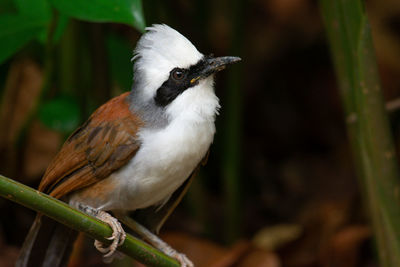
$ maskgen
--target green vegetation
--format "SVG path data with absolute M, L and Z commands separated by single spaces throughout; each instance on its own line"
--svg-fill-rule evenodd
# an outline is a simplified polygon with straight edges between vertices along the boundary
M 327 31 L 331 47 L 342 98 L 345 110 L 347 126 L 360 181 L 373 226 L 381 264 L 388 267 L 400 266 L 400 197 L 398 193 L 400 189 L 398 164 L 383 100 L 371 36 L 370 26 L 361 1 L 354 1 L 342 0 L 338 1 L 322 0 L 321 5 Z
M 43 214 L 78 231 L 84 232 L 91 237 L 107 244 L 111 242 L 105 237 L 111 236 L 112 232 L 111 228 L 106 224 L 79 211 L 72 208 L 65 203 L 24 185 L 0 175 L 0 196 L 20 204 Z M 169 257 L 160 252 L 156 249 L 128 234 L 124 243 L 118 249 L 122 251 L 126 254 L 149 266 L 179 266 L 176 260 Z

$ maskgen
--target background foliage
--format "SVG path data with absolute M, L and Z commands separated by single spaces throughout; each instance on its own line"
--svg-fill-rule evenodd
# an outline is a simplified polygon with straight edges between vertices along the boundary
M 86 119 L 94 109 L 112 97 L 130 89 L 132 77 L 132 51 L 145 26 L 154 23 L 166 23 L 184 34 L 205 54 L 241 56 L 244 61 L 217 76 L 216 91 L 223 107 L 217 122 L 217 133 L 208 163 L 184 200 L 162 231 L 163 237 L 178 249 L 183 250 L 201 266 L 255 266 L 260 263 L 266 266 L 378 266 L 369 220 L 362 203 L 346 129 L 345 118 L 318 3 L 311 0 L 196 1 L 132 0 L 90 0 L 2 0 L 0 4 L 0 119 L 2 127 L 0 134 L 0 173 L 36 188 L 46 167 L 69 133 Z M 399 146 L 399 114 L 396 108 L 400 91 L 400 3 L 395 0 L 369 0 L 365 5 L 371 25 L 384 97 L 391 111 L 389 119 L 397 154 Z M 0 266 L 11 266 L 34 216 L 33 212 L 0 198 L 1 219 L 0 227 Z M 73 261 L 83 266 L 98 266 L 101 262 L 90 241 L 80 239 Z M 129 260 L 113 263 L 117 265 L 130 264 Z

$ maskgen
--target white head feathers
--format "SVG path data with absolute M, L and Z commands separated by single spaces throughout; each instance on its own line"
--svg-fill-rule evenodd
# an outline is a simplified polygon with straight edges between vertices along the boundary
M 134 54 L 133 60 L 135 61 L 134 66 L 134 71 L 140 81 L 141 85 L 147 88 L 143 96 L 147 99 L 154 96 L 155 91 L 159 88 L 164 81 L 168 79 L 169 73 L 174 67 L 185 68 L 198 62 L 203 56 L 189 40 L 177 31 L 164 24 L 156 24 L 151 27 L 147 27 L 146 32 L 140 39 L 137 44 Z

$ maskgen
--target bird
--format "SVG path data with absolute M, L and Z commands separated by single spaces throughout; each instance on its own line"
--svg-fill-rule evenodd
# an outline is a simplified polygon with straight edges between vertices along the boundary
M 109 224 L 114 233 L 108 238 L 113 241 L 108 247 L 95 239 L 95 247 L 104 254 L 104 259 L 110 261 L 115 255 L 117 247 L 123 243 L 126 235 L 121 223 L 125 224 L 146 241 L 168 255 L 177 259 L 181 266 L 193 266 L 192 262 L 183 254 L 176 251 L 157 236 L 159 229 L 182 198 L 199 167 L 205 162 L 216 131 L 215 120 L 220 108 L 219 100 L 214 91 L 214 77 L 216 73 L 241 60 L 238 56 L 217 57 L 201 54 L 190 41 L 176 30 L 164 24 L 155 24 L 147 28 L 134 49 L 133 64 L 133 81 L 132 90 L 110 100 L 98 108 L 87 121 L 70 135 L 46 170 L 39 185 L 38 190 L 58 199 L 65 201 L 70 205 Z M 22 247 L 16 266 L 58 266 L 64 264 L 76 235 L 66 227 L 38 213 Z M 133 211 L 137 216 L 137 221 L 129 216 Z

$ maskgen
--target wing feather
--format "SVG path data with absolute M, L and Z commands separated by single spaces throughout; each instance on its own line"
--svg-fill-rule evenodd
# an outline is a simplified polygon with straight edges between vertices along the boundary
M 140 143 L 137 139 L 137 133 L 139 128 L 144 124 L 138 117 L 129 110 L 129 106 L 127 99 L 129 92 L 122 95 L 111 100 L 96 110 L 86 123 L 76 130 L 67 140 L 48 168 L 39 186 L 39 190 L 47 193 L 56 198 L 60 198 L 72 192 L 86 187 L 106 178 L 113 172 L 125 165 L 135 154 L 140 147 Z

